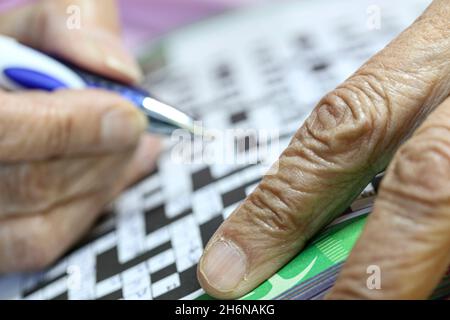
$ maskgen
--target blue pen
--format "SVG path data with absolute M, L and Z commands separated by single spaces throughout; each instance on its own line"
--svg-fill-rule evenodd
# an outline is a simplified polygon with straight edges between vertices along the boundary
M 142 89 L 125 85 L 76 68 L 72 65 L 66 64 L 47 55 L 24 45 L 9 37 L 0 36 L 0 87 L 9 90 L 20 90 L 33 89 L 51 91 L 63 88 L 79 89 L 88 87 L 105 89 L 118 93 L 141 109 L 148 117 L 151 123 L 149 132 L 170 135 L 175 129 L 182 128 L 193 134 L 200 134 L 203 130 L 195 125 L 194 120 L 183 112 L 152 97 L 149 93 Z

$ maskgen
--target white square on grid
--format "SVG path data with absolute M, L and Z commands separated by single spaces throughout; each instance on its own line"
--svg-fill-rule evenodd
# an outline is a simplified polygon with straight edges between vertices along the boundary
M 173 249 L 169 249 L 169 250 L 164 251 L 153 257 L 148 260 L 148 265 L 150 272 L 150 273 L 154 273 L 174 263 L 175 263 L 175 254 Z
M 153 297 L 156 298 L 180 286 L 180 280 L 178 272 L 173 274 L 167 277 L 156 282 L 156 283 L 152 284 L 152 289 Z
M 184 193 L 176 196 L 166 202 L 165 209 L 166 216 L 170 219 L 173 219 L 187 209 L 191 208 L 191 193 Z
M 104 252 L 113 247 L 117 244 L 117 236 L 115 231 L 113 231 L 101 237 L 93 243 L 93 247 L 94 251 L 97 255 Z
M 96 297 L 99 298 L 118 290 L 122 287 L 122 283 L 120 277 L 120 275 L 116 275 L 97 283 L 95 290 L 96 292 Z
M 63 293 L 67 290 L 67 277 L 64 277 L 57 280 L 46 286 L 43 290 L 43 294 L 46 300 L 47 299 L 52 299 Z
M 219 214 L 223 210 L 222 200 L 217 190 L 214 186 L 209 186 L 199 190 L 193 194 L 192 202 L 192 206 L 193 212 L 196 222 L 200 225 L 208 221 L 213 217 Z
M 165 226 L 147 235 L 145 241 L 145 246 L 147 251 L 151 250 L 165 243 L 170 241 L 171 239 L 169 228 L 169 226 Z
M 146 291 L 148 293 L 146 294 L 151 296 L 150 287 L 150 279 L 148 275 L 138 278 L 137 278 L 130 282 L 126 283 L 124 283 L 122 288 L 122 292 L 124 299 L 131 299 L 131 297 L 136 295 L 138 293 L 145 294 Z
M 124 299 L 127 300 L 152 300 L 151 290 L 150 285 L 141 288 L 133 292 L 128 293 L 124 293 Z
M 145 262 L 136 265 L 122 272 L 122 280 L 124 284 L 126 284 L 132 282 L 137 279 L 145 279 L 148 275 L 149 273 Z

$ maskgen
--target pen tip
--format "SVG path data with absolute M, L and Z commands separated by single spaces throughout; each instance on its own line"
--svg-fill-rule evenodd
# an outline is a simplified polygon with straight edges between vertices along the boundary
M 210 131 L 202 126 L 201 126 L 194 124 L 189 129 L 190 133 L 195 136 L 201 136 L 209 140 L 213 140 L 215 139 L 215 135 Z

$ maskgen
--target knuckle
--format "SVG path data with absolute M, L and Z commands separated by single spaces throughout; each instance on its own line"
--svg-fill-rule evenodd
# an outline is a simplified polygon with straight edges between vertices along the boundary
M 317 162 L 323 160 L 349 170 L 359 170 L 368 165 L 373 165 L 376 158 L 376 154 L 389 124 L 390 105 L 389 100 L 383 88 L 382 82 L 372 75 L 357 75 L 348 80 L 344 84 L 325 96 L 305 123 L 295 136 L 290 146 L 293 152 L 302 149 L 308 150 L 310 159 Z
M 421 134 L 412 139 L 399 149 L 391 166 L 390 173 L 382 186 L 384 190 L 396 195 L 400 199 L 408 198 L 406 199 L 413 203 L 434 207 L 450 204 L 450 141 L 447 137 L 436 137 L 432 138 L 429 134 Z M 437 132 L 438 128 L 433 128 L 432 132 Z M 449 134 L 450 130 L 446 129 Z

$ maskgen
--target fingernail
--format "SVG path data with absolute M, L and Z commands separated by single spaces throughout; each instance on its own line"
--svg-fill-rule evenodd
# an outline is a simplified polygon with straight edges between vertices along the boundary
M 235 245 L 229 242 L 220 240 L 213 244 L 207 251 L 203 261 L 201 271 L 209 285 L 220 291 L 229 291 L 237 287 L 244 277 L 246 272 L 246 258 L 242 251 Z
M 145 117 L 139 113 L 133 113 L 120 110 L 112 110 L 105 114 L 102 119 L 101 130 L 102 130 L 101 135 L 103 145 L 115 148 L 122 148 L 120 147 L 136 144 L 147 126 L 147 121 Z
M 131 60 L 127 61 L 128 59 L 124 60 L 112 55 L 107 55 L 105 59 L 105 63 L 107 67 L 115 71 L 125 75 L 132 79 L 136 81 L 139 81 L 142 77 L 141 71 L 140 70 Z
M 91 60 L 103 65 L 114 72 L 124 75 L 131 80 L 138 81 L 142 79 L 142 72 L 130 54 L 125 48 L 119 39 L 114 35 L 103 30 L 93 29 L 95 30 L 90 30 L 83 33 L 84 54 L 92 59 Z

